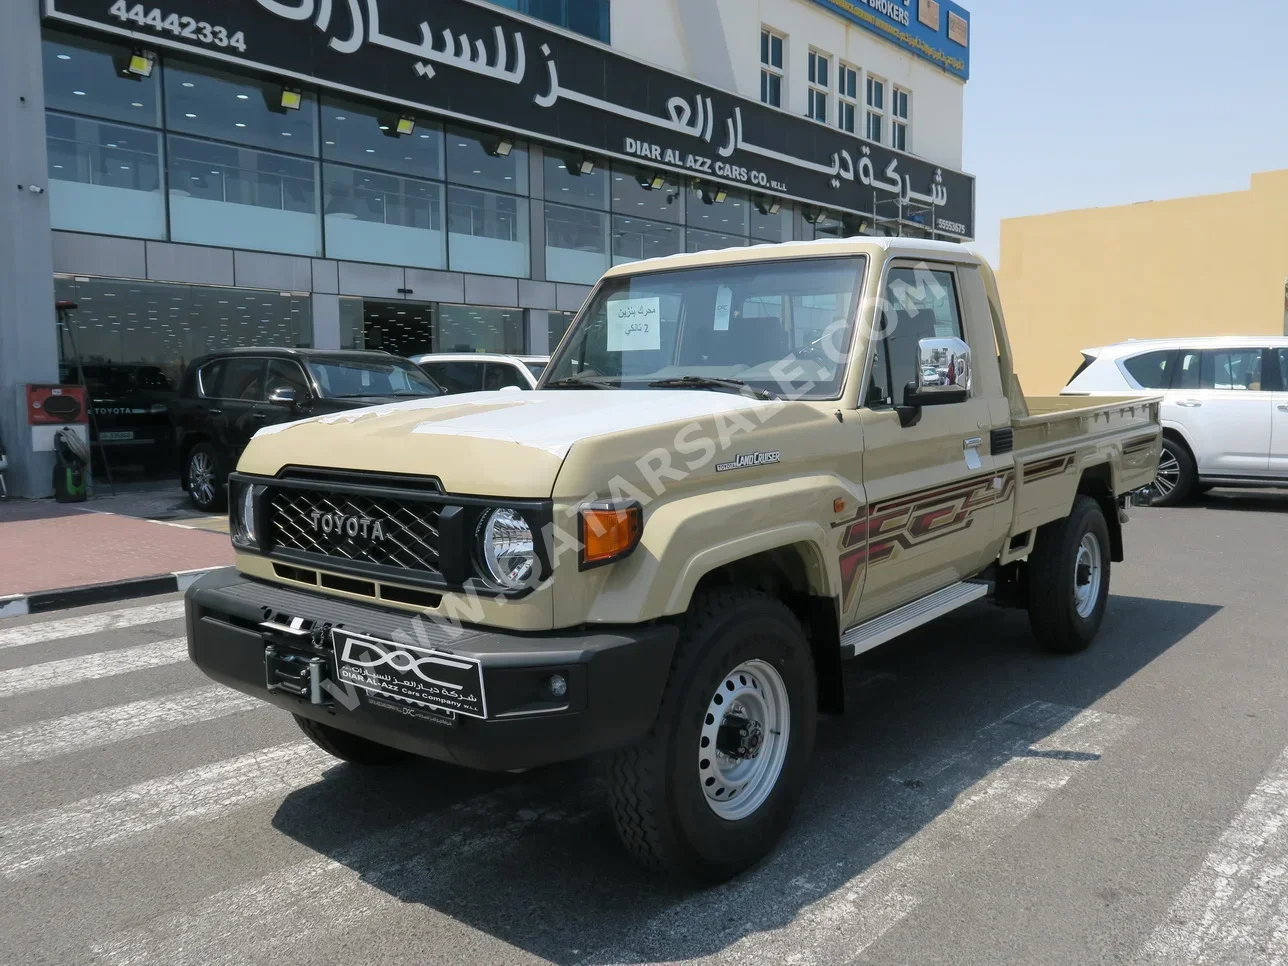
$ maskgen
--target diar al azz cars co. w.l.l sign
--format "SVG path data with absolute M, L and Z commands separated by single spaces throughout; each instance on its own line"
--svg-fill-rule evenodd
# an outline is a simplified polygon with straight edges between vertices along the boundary
M 616 156 L 836 209 L 894 215 L 900 201 L 918 211 L 928 226 L 959 235 L 973 235 L 973 178 L 834 129 L 707 86 L 467 0 L 153 0 L 157 5 L 116 0 L 45 0 L 47 17 L 126 35 L 155 46 L 178 48 L 276 74 L 586 150 Z

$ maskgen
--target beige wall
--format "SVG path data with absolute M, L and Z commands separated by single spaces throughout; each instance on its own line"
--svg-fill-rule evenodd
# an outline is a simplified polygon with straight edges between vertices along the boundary
M 1136 338 L 1244 334 L 1284 335 L 1288 316 L 1288 170 L 1254 175 L 1249 191 L 1011 219 L 1002 221 L 1000 287 L 1019 374 L 1027 394 L 1058 393 L 1080 363 L 1080 349 Z

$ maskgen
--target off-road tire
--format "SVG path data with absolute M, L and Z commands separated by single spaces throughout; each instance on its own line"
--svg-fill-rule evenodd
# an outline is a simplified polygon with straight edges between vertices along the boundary
M 1170 507 L 1182 504 L 1195 494 L 1198 483 L 1197 469 L 1193 458 L 1186 446 L 1172 439 L 1164 437 L 1160 459 L 1160 464 L 1174 458 L 1178 468 L 1178 475 L 1174 488 L 1163 496 L 1156 482 L 1154 486 L 1156 495 L 1150 505 L 1156 507 Z
M 687 881 L 720 882 L 756 865 L 772 850 L 787 827 L 806 780 L 817 726 L 817 682 L 811 649 L 799 621 L 784 603 L 760 591 L 730 586 L 697 595 L 685 616 L 659 712 L 651 731 L 639 742 L 614 753 L 609 763 L 612 812 L 620 836 L 627 849 L 647 867 Z M 714 696 L 729 673 L 751 659 L 770 663 L 782 678 L 789 702 L 787 753 L 777 780 L 763 804 L 749 815 L 733 822 L 720 816 L 709 805 L 699 777 L 699 734 Z
M 1103 510 L 1098 502 L 1089 496 L 1078 495 L 1069 516 L 1039 528 L 1033 551 L 1029 559 L 1029 615 L 1032 631 L 1040 645 L 1052 653 L 1071 654 L 1084 650 L 1092 643 L 1103 621 L 1110 583 L 1110 534 Z M 1101 577 L 1093 611 L 1086 617 L 1079 615 L 1075 601 L 1075 573 L 1079 549 L 1086 533 L 1093 533 L 1099 542 Z
M 411 757 L 409 753 L 382 745 L 298 715 L 293 715 L 297 724 L 306 736 L 321 749 L 336 758 L 359 766 L 383 766 L 399 763 Z

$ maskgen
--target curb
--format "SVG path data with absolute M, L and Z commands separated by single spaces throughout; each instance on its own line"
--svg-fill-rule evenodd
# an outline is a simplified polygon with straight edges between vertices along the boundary
M 0 596 L 0 619 L 41 613 L 75 607 L 185 591 L 198 579 L 206 574 L 227 568 L 219 567 L 177 572 L 81 586 L 36 592 L 24 595 Z

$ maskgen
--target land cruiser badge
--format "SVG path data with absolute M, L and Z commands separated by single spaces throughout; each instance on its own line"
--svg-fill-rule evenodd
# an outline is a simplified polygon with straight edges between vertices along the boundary
M 715 468 L 717 473 L 779 463 L 781 459 L 781 452 L 759 452 L 739 455 L 734 461 L 718 464 Z

